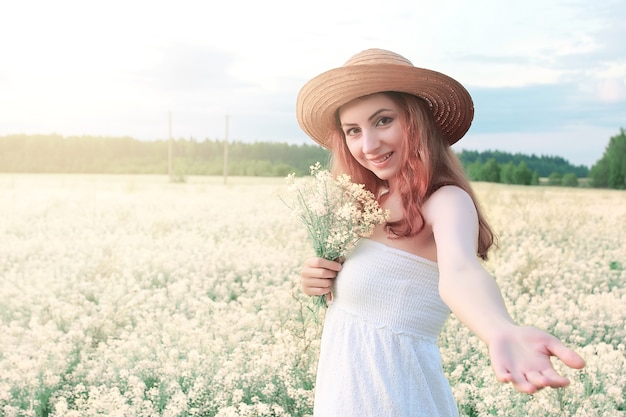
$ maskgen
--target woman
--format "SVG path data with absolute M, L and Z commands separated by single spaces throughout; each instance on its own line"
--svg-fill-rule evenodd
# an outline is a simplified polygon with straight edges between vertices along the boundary
M 458 411 L 443 370 L 436 340 L 450 310 L 488 346 L 492 365 L 498 380 L 511 383 L 521 392 L 532 393 L 545 387 L 564 387 L 570 382 L 553 369 L 549 357 L 556 356 L 571 368 L 582 368 L 585 360 L 550 334 L 535 328 L 516 325 L 507 312 L 499 288 L 478 260 L 486 258 L 494 239 L 458 160 L 450 147 L 468 131 L 473 117 L 473 105 L 470 95 L 461 84 L 444 74 L 415 67 L 402 56 L 385 50 L 371 49 L 355 55 L 344 66 L 326 72 L 310 80 L 300 92 L 296 106 L 299 124 L 310 137 L 333 153 L 332 169 L 335 174 L 346 173 L 356 182 L 362 183 L 377 196 L 382 207 L 391 210 L 389 223 L 377 228 L 370 239 L 362 239 L 343 264 L 318 258 L 306 259 L 302 272 L 302 289 L 308 295 L 333 294 L 333 301 L 326 314 L 316 381 L 315 416 L 457 416 Z

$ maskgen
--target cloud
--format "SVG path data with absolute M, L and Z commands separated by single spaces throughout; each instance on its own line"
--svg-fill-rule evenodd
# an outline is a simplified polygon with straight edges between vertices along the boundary
M 475 119 L 473 129 L 480 133 L 503 132 L 523 132 L 552 131 L 582 124 L 606 128 L 619 128 L 626 119 L 626 109 L 620 102 L 624 100 L 623 85 L 611 81 L 599 87 L 605 90 L 599 94 L 593 89 L 583 89 L 579 84 L 567 83 L 519 87 L 483 88 L 469 88 L 475 103 Z
M 615 103 L 626 102 L 626 82 L 623 78 L 622 80 L 615 78 L 610 78 L 599 82 L 598 89 L 598 97 L 601 102 L 610 103 Z
M 220 92 L 242 87 L 233 78 L 229 72 L 235 60 L 233 55 L 213 47 L 197 43 L 177 42 L 160 47 L 157 52 L 158 58 L 152 66 L 134 72 L 136 80 L 158 90 L 180 92 L 214 90 Z
M 169 111 L 173 119 L 173 133 L 175 137 L 224 138 L 225 118 L 228 114 L 231 140 L 267 140 L 309 142 L 295 120 L 296 93 L 307 79 L 346 61 L 352 54 L 369 47 L 382 47 L 402 53 L 416 65 L 448 73 L 467 86 L 474 98 L 477 111 L 470 135 L 509 138 L 495 143 L 514 148 L 518 139 L 539 136 L 556 138 L 549 143 L 565 145 L 564 136 L 603 148 L 606 133 L 618 130 L 626 121 L 626 30 L 623 0 L 588 1 L 572 0 L 505 2 L 498 0 L 443 0 L 434 3 L 423 0 L 396 0 L 381 9 L 375 0 L 339 2 L 327 0 L 304 4 L 286 0 L 251 1 L 237 0 L 214 3 L 191 0 L 146 2 L 114 0 L 96 7 L 76 0 L 61 0 L 53 5 L 42 0 L 27 0 L 9 4 L 1 18 L 0 36 L 12 42 L 1 42 L 0 107 L 3 117 L 0 134 L 20 132 L 111 135 L 128 135 L 146 140 L 167 137 Z M 537 154 L 549 144 L 540 140 L 524 139 L 522 143 L 535 145 Z M 577 131 L 599 138 L 588 142 Z

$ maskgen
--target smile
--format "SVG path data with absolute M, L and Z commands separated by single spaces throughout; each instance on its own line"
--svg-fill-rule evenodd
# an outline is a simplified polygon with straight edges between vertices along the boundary
M 377 164 L 379 164 L 385 162 L 386 160 L 390 158 L 393 153 L 394 152 L 389 152 L 389 153 L 380 158 L 376 159 L 371 159 L 370 162 Z

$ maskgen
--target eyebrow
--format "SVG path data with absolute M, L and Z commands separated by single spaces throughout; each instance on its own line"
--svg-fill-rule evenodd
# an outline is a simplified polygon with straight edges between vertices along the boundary
M 381 108 L 371 115 L 368 119 L 368 121 L 372 121 L 374 119 L 381 113 L 387 111 L 392 111 L 392 109 L 382 108 Z M 351 126 L 356 125 L 355 123 L 342 123 L 341 126 Z

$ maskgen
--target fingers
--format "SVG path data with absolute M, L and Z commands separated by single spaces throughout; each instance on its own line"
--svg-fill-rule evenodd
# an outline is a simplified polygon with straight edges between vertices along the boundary
M 582 369 L 585 365 L 585 360 L 577 353 L 571 349 L 568 348 L 556 338 L 554 338 L 547 347 L 551 355 L 556 357 L 562 361 L 566 365 L 571 368 L 578 369 Z
M 538 386 L 539 382 L 541 385 L 539 386 L 545 387 L 558 388 L 567 386 L 570 382 L 568 378 L 560 375 L 553 369 L 549 368 L 540 373 L 536 373 L 541 377 L 535 385 Z
M 518 372 L 511 372 L 503 370 L 496 371 L 497 380 L 503 383 L 511 383 L 517 391 L 529 394 L 532 394 L 546 387 L 559 388 L 569 385 L 570 380 L 560 375 L 552 369 L 548 369 L 544 371 L 531 371 L 526 373 Z
M 494 370 L 497 380 L 502 383 L 511 383 L 516 390 L 524 393 L 531 394 L 544 387 L 540 384 L 538 387 L 534 382 L 540 382 L 538 377 L 534 375 L 530 375 L 530 380 L 523 373 L 516 371 L 510 371 L 503 367 L 498 368 L 494 367 Z
M 525 375 L 525 380 L 533 387 L 530 389 L 541 389 L 550 385 L 549 379 L 540 372 L 535 371 L 529 372 Z
M 549 357 L 554 356 L 561 360 L 567 367 L 578 369 L 585 367 L 585 361 L 578 353 L 568 348 L 556 337 L 533 327 L 514 328 L 511 333 L 505 333 L 503 338 L 494 340 L 489 347 L 494 371 L 498 381 L 512 384 L 516 390 L 530 394 L 547 387 L 560 388 L 569 385 L 569 379 L 559 374 L 554 368 Z
M 311 296 L 316 295 L 322 295 L 330 293 L 334 278 L 335 278 L 342 267 L 340 263 L 320 258 L 310 258 L 305 261 L 305 264 L 301 272 L 301 281 L 302 289 L 304 293 Z
M 528 380 L 524 374 L 516 373 L 518 374 L 511 374 L 511 382 L 515 389 L 520 392 L 524 393 L 531 394 L 535 393 L 539 389 L 544 387 L 542 386 L 538 387 Z
M 553 369 L 549 368 L 541 372 L 537 371 L 529 372 L 525 375 L 527 381 L 539 390 L 546 387 L 557 388 L 561 388 L 566 386 L 570 383 L 569 379 L 565 377 L 560 375 Z
M 304 293 L 311 296 L 316 295 L 323 295 L 327 294 L 331 291 L 332 283 L 332 278 L 307 278 L 303 277 L 301 281 L 302 288 Z
M 314 269 L 319 268 L 326 269 L 338 272 L 342 269 L 342 264 L 338 262 L 318 257 L 313 257 L 305 260 L 304 268 L 310 268 Z
M 506 383 L 512 382 L 513 378 L 512 374 L 505 369 L 503 368 L 496 368 L 494 365 L 494 370 L 496 377 L 499 382 Z
M 511 383 L 517 391 L 523 392 L 528 394 L 532 394 L 539 390 L 547 387 L 554 388 L 560 388 L 568 386 L 570 382 L 569 379 L 561 375 L 549 364 L 538 367 L 529 367 L 525 370 L 521 367 L 517 367 L 505 368 L 504 366 L 494 367 L 494 371 L 498 380 L 503 383 Z

